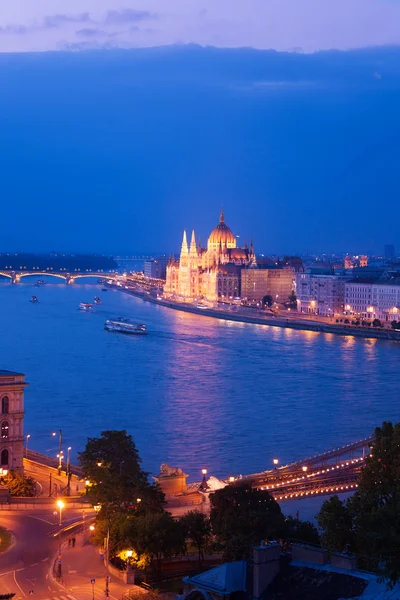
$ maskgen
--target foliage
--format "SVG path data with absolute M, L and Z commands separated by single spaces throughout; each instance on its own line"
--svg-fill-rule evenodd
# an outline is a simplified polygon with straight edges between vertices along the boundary
M 382 426 L 375 429 L 375 443 L 360 475 L 358 491 L 345 503 L 336 498 L 324 503 L 318 518 L 319 525 L 324 528 L 322 542 L 336 549 L 343 550 L 343 544 L 348 543 L 353 551 L 375 558 L 379 574 L 392 586 L 400 576 L 400 424 L 394 425 L 385 421 Z
M 248 484 L 237 486 L 228 486 L 215 492 L 211 497 L 211 513 L 210 518 L 213 532 L 224 551 L 224 560 L 238 560 L 247 559 L 250 555 L 252 545 L 259 544 L 261 540 L 275 538 L 281 535 L 284 531 L 284 519 L 279 505 L 267 491 L 254 489 Z
M 273 299 L 271 295 L 265 295 L 262 300 L 262 305 L 264 308 L 266 304 L 269 307 L 271 307 L 273 303 Z
M 376 318 L 376 319 L 373 320 L 372 325 L 374 327 L 382 327 L 382 324 L 380 320 Z
M 307 521 L 302 521 L 289 516 L 285 521 L 285 537 L 289 539 L 311 544 L 319 545 L 320 539 L 317 528 L 311 522 Z
M 400 321 L 393 320 L 391 323 L 391 327 L 394 329 L 400 329 Z
M 292 305 L 296 305 L 297 301 L 297 297 L 294 290 L 292 290 L 290 295 L 288 297 L 289 303 Z
M 34 479 L 31 477 L 24 476 L 14 471 L 10 471 L 7 475 L 2 478 L 2 481 L 5 486 L 9 488 L 10 496 L 31 497 L 35 496 L 36 487 Z
M 15 597 L 15 593 L 10 593 L 6 594 L 0 594 L 0 600 L 9 600 Z
M 185 536 L 188 539 L 195 545 L 198 551 L 198 556 L 199 564 L 204 555 L 204 551 L 208 544 L 211 532 L 210 521 L 204 514 L 197 510 L 187 512 L 181 519 L 181 522 L 184 530 Z
M 104 511 L 122 508 L 127 509 L 131 507 L 136 507 L 138 498 L 140 498 L 140 506 L 142 511 L 163 511 L 164 496 L 160 489 L 157 485 L 151 485 L 148 480 L 149 474 L 142 470 L 141 461 L 135 444 L 131 436 L 125 431 L 110 430 L 101 432 L 101 438 L 89 438 L 84 451 L 79 454 L 79 461 L 87 478 L 90 482 L 88 493 L 94 505 L 98 504 L 102 505 Z
M 322 546 L 338 551 L 344 551 L 348 544 L 353 548 L 354 538 L 352 528 L 352 516 L 347 503 L 340 500 L 338 496 L 334 495 L 323 503 L 321 510 L 317 516 L 318 524 L 324 531 L 321 537 L 321 542 Z
M 12 536 L 4 527 L 0 527 L 0 553 L 1 553 L 7 550 L 10 546 L 12 542 Z

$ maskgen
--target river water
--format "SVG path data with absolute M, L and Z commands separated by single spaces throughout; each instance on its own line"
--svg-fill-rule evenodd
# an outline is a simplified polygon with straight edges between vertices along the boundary
M 29 384 L 25 397 L 25 431 L 30 434 L 30 448 L 56 455 L 57 446 L 51 432 L 62 428 L 65 447 L 71 445 L 73 458 L 89 436 L 97 436 L 103 429 L 124 428 L 133 435 L 146 470 L 156 474 L 162 461 L 181 467 L 195 480 L 204 466 L 215 476 L 244 474 L 269 468 L 275 456 L 283 463 L 311 455 L 369 435 L 382 420 L 400 420 L 399 375 L 400 343 L 361 339 L 224 321 L 180 312 L 147 303 L 118 291 L 101 292 L 98 285 L 48 283 L 40 289 L 27 282 L 17 285 L 0 283 L 0 368 L 25 372 Z M 124 316 L 148 324 L 148 337 L 132 337 L 104 331 L 105 318 Z M 78 311 L 78 302 L 92 302 L 94 294 L 101 296 L 103 302 L 92 315 Z M 38 305 L 28 302 L 32 294 L 39 296 Z

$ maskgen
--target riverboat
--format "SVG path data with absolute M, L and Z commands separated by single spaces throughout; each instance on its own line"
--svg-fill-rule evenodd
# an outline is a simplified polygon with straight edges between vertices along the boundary
M 34 303 L 38 303 L 38 298 L 35 296 L 33 296 L 30 298 L 30 302 Z
M 86 312 L 89 312 L 93 310 L 93 304 L 87 303 L 80 303 L 79 306 L 79 310 Z
M 118 320 L 106 320 L 104 327 L 106 331 L 116 332 L 133 335 L 147 335 L 147 330 L 145 324 L 140 324 L 125 322 Z
M 39 287 L 45 284 L 44 280 L 37 280 L 35 284 L 36 287 Z
M 96 296 L 94 298 L 94 304 L 99 305 L 102 303 L 100 298 Z

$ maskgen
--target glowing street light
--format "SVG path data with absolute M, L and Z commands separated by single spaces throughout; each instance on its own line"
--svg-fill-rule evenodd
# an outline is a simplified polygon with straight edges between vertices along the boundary
M 67 450 L 67 476 L 69 476 L 70 472 L 70 452 L 72 448 L 73 447 L 68 447 Z
M 279 462 L 279 459 L 275 458 L 273 459 L 273 463 L 275 467 L 276 468 Z
M 142 500 L 141 498 L 137 498 L 136 500 L 138 505 L 139 504 L 143 501 Z
M 96 530 L 95 529 L 95 527 L 93 524 L 89 526 L 89 530 L 92 531 Z
M 235 481 L 235 477 L 234 476 L 230 476 L 229 478 L 229 482 L 232 483 Z
M 306 466 L 302 466 L 303 473 L 304 471 L 305 473 L 308 469 L 308 467 Z
M 57 503 L 56 503 L 59 509 L 59 524 L 61 527 L 62 523 L 62 511 L 65 505 L 63 501 L 62 500 L 58 500 Z

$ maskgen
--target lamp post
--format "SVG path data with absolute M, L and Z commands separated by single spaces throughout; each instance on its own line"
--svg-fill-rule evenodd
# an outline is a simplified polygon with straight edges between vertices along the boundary
M 28 434 L 26 436 L 26 459 L 28 456 L 28 441 L 31 436 L 32 435 Z
M 67 473 L 68 477 L 70 473 L 70 452 L 72 448 L 73 447 L 68 447 L 67 450 Z
M 276 469 L 279 462 L 279 459 L 275 458 L 273 460 L 274 468 Z
M 109 599 L 109 526 L 107 529 L 107 537 L 105 538 L 106 552 L 106 572 L 105 591 L 105 597 Z
M 63 501 L 62 500 L 58 500 L 57 503 L 57 505 L 59 509 L 59 524 L 61 527 L 62 523 L 62 511 L 65 505 Z
M 64 457 L 62 450 L 61 453 L 57 454 L 57 458 L 59 459 L 58 472 L 59 475 L 61 475 L 62 466 L 62 462 Z

